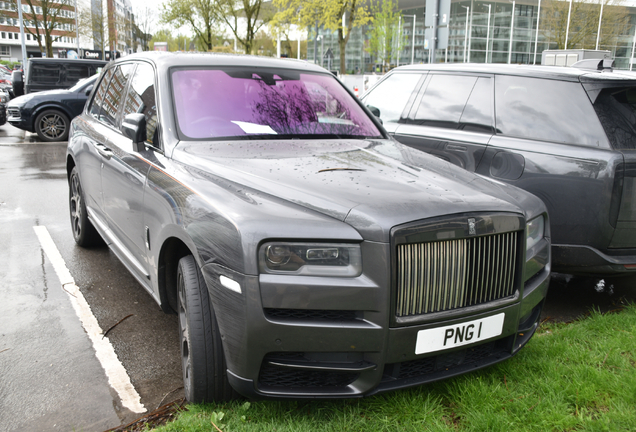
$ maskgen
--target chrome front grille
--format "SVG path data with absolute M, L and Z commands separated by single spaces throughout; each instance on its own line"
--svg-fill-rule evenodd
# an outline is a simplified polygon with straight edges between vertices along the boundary
M 518 250 L 518 232 L 507 233 L 453 240 L 421 243 L 401 244 L 397 246 L 396 314 L 397 318 L 457 309 L 484 303 L 514 295 Z

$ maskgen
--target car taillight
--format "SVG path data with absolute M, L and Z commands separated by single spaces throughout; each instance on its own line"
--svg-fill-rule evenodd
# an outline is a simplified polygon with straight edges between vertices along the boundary
M 617 165 L 615 176 L 610 209 L 610 224 L 616 228 L 619 222 L 632 222 L 636 221 L 636 163 L 624 163 Z

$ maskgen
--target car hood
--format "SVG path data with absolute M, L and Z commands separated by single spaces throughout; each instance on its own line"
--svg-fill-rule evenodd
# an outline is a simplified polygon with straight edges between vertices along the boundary
M 517 188 L 478 176 L 439 159 L 389 140 L 289 140 L 275 141 L 180 142 L 173 154 L 174 160 L 214 174 L 247 188 L 266 193 L 345 222 L 357 229 L 367 240 L 388 241 L 392 227 L 408 222 L 451 214 L 479 212 L 515 212 L 528 218 L 542 211 L 542 203 L 535 197 Z
M 14 106 L 19 107 L 24 105 L 30 102 L 34 99 L 45 100 L 57 100 L 59 96 L 63 96 L 67 97 L 74 92 L 67 90 L 61 89 L 63 90 L 50 90 L 32 93 L 14 98 L 10 101 L 9 106 Z

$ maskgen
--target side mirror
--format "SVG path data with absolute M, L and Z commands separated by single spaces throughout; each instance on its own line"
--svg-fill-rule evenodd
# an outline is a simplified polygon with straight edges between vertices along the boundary
M 144 114 L 138 113 L 125 115 L 121 127 L 122 134 L 132 140 L 133 144 L 133 150 L 137 152 L 141 151 L 145 149 L 145 142 L 147 138 L 146 131 L 146 120 Z
M 24 95 L 24 85 L 23 74 L 21 71 L 17 70 L 12 72 L 11 76 L 13 88 L 13 92 L 16 97 Z
M 85 93 L 86 94 L 84 95 L 89 96 L 94 87 L 94 85 L 90 85 L 86 88 Z
M 380 112 L 379 108 L 370 105 L 366 105 L 369 110 L 374 116 L 379 118 L 380 116 Z

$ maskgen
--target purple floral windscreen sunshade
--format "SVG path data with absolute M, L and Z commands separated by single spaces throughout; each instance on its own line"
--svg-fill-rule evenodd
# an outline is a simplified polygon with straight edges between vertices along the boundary
M 335 79 L 327 75 L 301 73 L 296 71 L 237 68 L 222 69 L 195 69 L 177 70 L 172 73 L 173 88 L 178 125 L 182 134 L 191 139 L 204 139 L 228 137 L 249 138 L 256 137 L 269 138 L 322 136 L 327 137 L 381 137 L 381 133 L 360 107 Z

